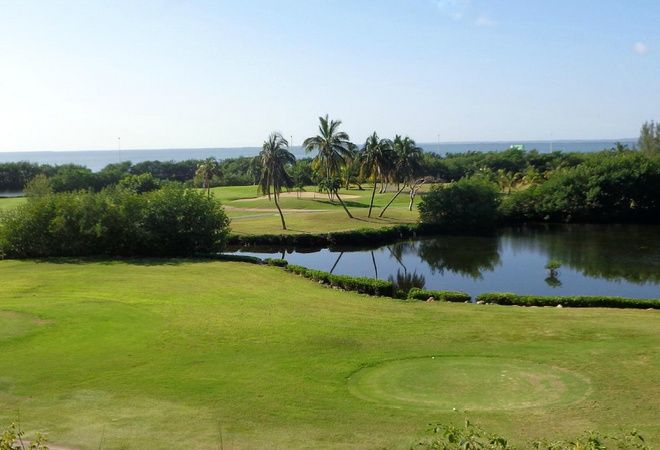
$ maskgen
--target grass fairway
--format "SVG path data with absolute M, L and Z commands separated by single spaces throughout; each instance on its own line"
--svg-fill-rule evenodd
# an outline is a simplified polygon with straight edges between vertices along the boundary
M 326 194 L 314 193 L 315 187 L 308 187 L 304 197 L 298 198 L 295 193 L 281 197 L 280 205 L 283 209 L 288 230 L 282 231 L 280 219 L 273 201 L 260 197 L 255 186 L 230 186 L 211 189 L 215 196 L 225 207 L 228 215 L 232 220 L 232 232 L 238 234 L 273 234 L 318 233 L 365 228 L 375 228 L 416 223 L 418 219 L 418 212 L 415 206 L 412 211 L 408 210 L 409 195 L 407 191 L 402 192 L 388 209 L 382 219 L 378 217 L 380 210 L 394 196 L 395 192 L 377 193 L 374 200 L 374 207 L 371 218 L 367 217 L 371 194 L 370 186 L 366 185 L 364 190 L 353 189 L 340 191 L 347 206 L 355 218 L 350 220 L 337 201 L 330 201 Z M 422 196 L 415 198 L 417 204 Z
M 14 208 L 23 203 L 26 201 L 26 197 L 9 197 L 5 198 L 0 198 L 0 212 L 13 208 Z
M 660 405 L 660 318 L 657 311 L 634 310 L 529 308 L 394 301 L 331 290 L 276 268 L 225 262 L 60 262 L 1 261 L 0 268 L 0 422 L 20 416 L 24 429 L 46 431 L 53 443 L 81 449 L 106 449 L 217 449 L 221 426 L 225 448 L 406 448 L 433 422 L 461 421 L 453 407 L 472 409 L 469 416 L 487 428 L 518 440 L 537 437 L 570 437 L 588 428 L 608 432 L 638 428 L 652 445 L 660 443 Z

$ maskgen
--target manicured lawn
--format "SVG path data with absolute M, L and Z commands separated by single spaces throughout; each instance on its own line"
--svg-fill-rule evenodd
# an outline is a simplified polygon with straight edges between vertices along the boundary
M 433 422 L 462 421 L 462 415 L 451 410 L 468 408 L 470 417 L 493 431 L 518 439 L 571 437 L 588 428 L 608 432 L 638 428 L 652 446 L 660 444 L 660 387 L 660 317 L 657 311 L 633 310 L 530 308 L 398 301 L 357 295 L 329 289 L 276 268 L 224 262 L 146 261 L 57 262 L 1 261 L 0 268 L 0 422 L 5 423 L 19 414 L 24 429 L 46 431 L 54 443 L 84 449 L 125 449 L 219 448 L 220 427 L 225 448 L 407 448 Z
M 8 198 L 0 198 L 0 211 L 6 210 L 12 208 L 13 208 L 25 202 L 27 198 L 21 197 L 10 197 Z
M 232 232 L 238 234 L 322 233 L 332 231 L 339 231 L 363 228 L 374 228 L 405 224 L 417 223 L 418 213 L 415 205 L 412 211 L 408 210 L 409 194 L 405 190 L 387 210 L 383 218 L 378 218 L 381 208 L 386 205 L 393 196 L 395 192 L 376 193 L 372 215 L 368 218 L 368 210 L 371 192 L 367 184 L 364 190 L 352 189 L 339 191 L 355 219 L 350 219 L 337 201 L 330 201 L 325 193 L 314 193 L 315 187 L 309 186 L 299 199 L 295 193 L 280 197 L 280 205 L 284 212 L 288 230 L 283 232 L 274 202 L 259 196 L 254 186 L 233 187 L 220 187 L 212 190 L 217 199 L 223 203 L 229 216 L 232 220 Z M 419 203 L 421 196 L 417 196 L 415 204 Z

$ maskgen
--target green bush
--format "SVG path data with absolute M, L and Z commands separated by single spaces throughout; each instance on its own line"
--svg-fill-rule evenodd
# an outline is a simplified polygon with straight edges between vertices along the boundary
M 188 256 L 199 253 L 217 252 L 223 250 L 228 232 L 229 221 L 222 208 L 214 199 L 206 197 L 203 193 L 172 184 L 159 190 L 142 194 L 123 189 L 107 189 L 97 193 L 84 191 L 54 194 L 30 198 L 27 203 L 4 213 L 0 218 L 0 251 L 10 258 L 70 256 Z
M 264 260 L 268 265 L 280 267 L 285 267 L 288 265 L 288 261 L 281 259 L 271 258 L 267 258 Z
M 421 224 L 417 225 L 402 225 L 377 229 L 365 229 L 317 234 L 292 234 L 288 235 L 276 234 L 250 235 L 232 235 L 229 240 L 229 244 L 243 247 L 252 246 L 302 248 L 314 248 L 335 247 L 347 245 L 373 246 L 421 236 L 433 235 L 439 231 L 437 227 L 431 224 Z
M 462 179 L 446 187 L 440 186 L 433 186 L 430 192 L 424 196 L 419 206 L 421 222 L 439 225 L 445 229 L 456 231 L 481 230 L 495 227 L 497 223 L 498 209 L 500 202 L 500 197 L 495 185 L 483 177 L 475 177 Z
M 535 306 L 556 306 L 561 305 L 567 307 L 602 307 L 613 308 L 660 309 L 660 299 L 656 300 L 644 299 L 637 299 L 618 297 L 596 296 L 543 296 L 521 295 L 510 293 L 485 293 L 477 296 L 475 301 L 504 305 Z
M 335 275 L 327 272 L 311 269 L 296 265 L 289 265 L 284 268 L 291 272 L 321 283 L 347 290 L 377 296 L 386 296 L 393 297 L 396 293 L 392 282 L 364 277 L 355 277 L 344 275 Z
M 407 295 L 407 298 L 413 300 L 426 300 L 432 297 L 436 300 L 441 301 L 454 302 L 458 302 L 462 303 L 471 301 L 471 296 L 463 292 L 455 291 L 448 291 L 428 290 L 417 288 L 411 288 Z
M 234 254 L 200 254 L 195 256 L 221 261 L 236 262 L 241 262 L 253 264 L 264 264 L 265 261 L 258 257 L 246 255 Z
M 508 438 L 487 431 L 466 419 L 464 426 L 446 425 L 442 424 L 434 426 L 427 431 L 429 435 L 412 446 L 411 449 L 424 450 L 515 450 L 520 449 L 551 450 L 606 450 L 610 449 L 627 450 L 650 450 L 644 439 L 638 432 L 634 431 L 621 435 L 604 435 L 594 432 L 586 432 L 581 436 L 568 440 L 551 440 L 545 439 L 529 442 L 522 446 L 513 445 Z

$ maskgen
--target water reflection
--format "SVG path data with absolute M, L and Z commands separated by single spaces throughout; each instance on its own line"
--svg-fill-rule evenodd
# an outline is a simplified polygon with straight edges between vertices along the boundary
M 602 225 L 568 225 L 564 226 L 541 226 L 506 229 L 493 236 L 447 236 L 396 243 L 374 249 L 358 249 L 290 251 L 280 254 L 281 249 L 265 249 L 246 252 L 262 257 L 282 257 L 291 263 L 335 273 L 388 279 L 404 290 L 414 287 L 437 289 L 462 290 L 472 294 L 490 291 L 506 291 L 527 294 L 558 295 L 615 295 L 645 298 L 660 298 L 660 226 Z M 549 276 L 546 266 L 551 259 L 561 264 L 561 276 Z
M 482 237 L 460 236 L 450 236 L 420 241 L 418 247 L 417 253 L 421 260 L 425 261 L 434 273 L 438 272 L 443 275 L 447 271 L 476 279 L 483 279 L 483 271 L 492 271 L 501 263 L 500 259 L 498 238 L 496 236 Z
M 394 284 L 396 290 L 400 290 L 406 292 L 413 288 L 424 288 L 426 285 L 426 280 L 424 275 L 413 272 L 409 273 L 401 270 L 397 270 L 396 275 L 392 276 L 393 275 L 388 276 L 388 280 Z
M 501 238 L 510 242 L 511 247 L 520 251 L 534 250 L 546 253 L 550 259 L 555 259 L 563 265 L 579 272 L 586 276 L 614 280 L 623 280 L 634 283 L 660 283 L 660 227 L 647 225 L 572 225 L 553 225 L 529 227 L 505 230 L 502 234 Z

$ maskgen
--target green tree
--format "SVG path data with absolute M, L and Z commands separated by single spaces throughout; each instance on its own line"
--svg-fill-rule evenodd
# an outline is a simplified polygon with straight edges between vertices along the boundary
M 293 180 L 286 170 L 287 165 L 295 165 L 295 157 L 288 149 L 288 142 L 281 134 L 276 132 L 271 134 L 263 144 L 262 149 L 259 155 L 261 162 L 262 169 L 259 184 L 260 191 L 270 199 L 272 190 L 273 198 L 281 219 L 283 229 L 286 230 L 286 224 L 278 200 L 282 187 L 293 187 Z
M 415 141 L 408 137 L 403 138 L 397 134 L 393 142 L 393 153 L 394 159 L 391 172 L 396 182 L 402 184 L 396 193 L 384 208 L 380 212 L 379 217 L 383 216 L 385 212 L 403 190 L 409 185 L 412 195 L 413 186 L 415 182 L 415 177 L 419 174 L 421 166 L 422 154 L 423 150 L 416 145 Z M 411 195 L 411 200 L 415 196 Z
M 325 174 L 325 178 L 329 180 L 341 176 L 341 168 L 346 165 L 347 161 L 350 156 L 350 143 L 348 134 L 339 130 L 342 121 L 330 120 L 327 115 L 324 117 L 318 117 L 320 122 L 318 135 L 306 139 L 303 143 L 306 152 L 318 151 L 313 163 Z M 349 218 L 354 218 L 339 195 L 337 188 L 332 184 L 333 194 L 336 196 Z
M 138 175 L 134 175 L 130 174 L 121 179 L 117 185 L 122 188 L 130 190 L 137 193 L 143 193 L 153 191 L 159 188 L 161 184 L 159 180 L 149 173 L 145 173 Z
M 210 197 L 211 182 L 214 177 L 220 177 L 221 175 L 220 165 L 216 159 L 211 157 L 212 158 L 208 158 L 198 165 L 195 175 L 203 180 L 203 188 L 207 190 L 207 195 Z
M 500 199 L 496 187 L 491 183 L 481 177 L 463 178 L 447 187 L 437 186 L 432 187 L 430 192 L 421 200 L 419 207 L 421 220 L 425 223 L 436 224 L 448 229 L 459 230 L 469 230 L 493 228 L 496 224 Z
M 516 186 L 521 177 L 521 174 L 516 172 L 510 171 L 506 171 L 503 169 L 498 169 L 496 175 L 497 184 L 499 185 L 501 190 L 507 194 L 507 195 L 511 193 L 512 188 Z
M 251 158 L 249 162 L 248 169 L 248 174 L 251 178 L 253 180 L 253 184 L 256 185 L 258 184 L 262 174 L 262 169 L 261 160 L 259 156 L 254 156 L 256 157 Z
M 638 142 L 640 150 L 645 154 L 649 156 L 660 154 L 660 122 L 656 123 L 653 121 L 650 122 L 646 122 L 642 125 Z
M 27 197 L 39 197 L 51 194 L 53 193 L 53 189 L 51 180 L 45 175 L 39 174 L 27 183 L 24 190 Z
M 360 176 L 372 177 L 374 182 L 369 206 L 368 217 L 372 217 L 371 216 L 377 185 L 380 178 L 381 182 L 387 170 L 390 163 L 389 159 L 392 142 L 387 139 L 380 139 L 375 131 L 366 141 L 360 155 Z

